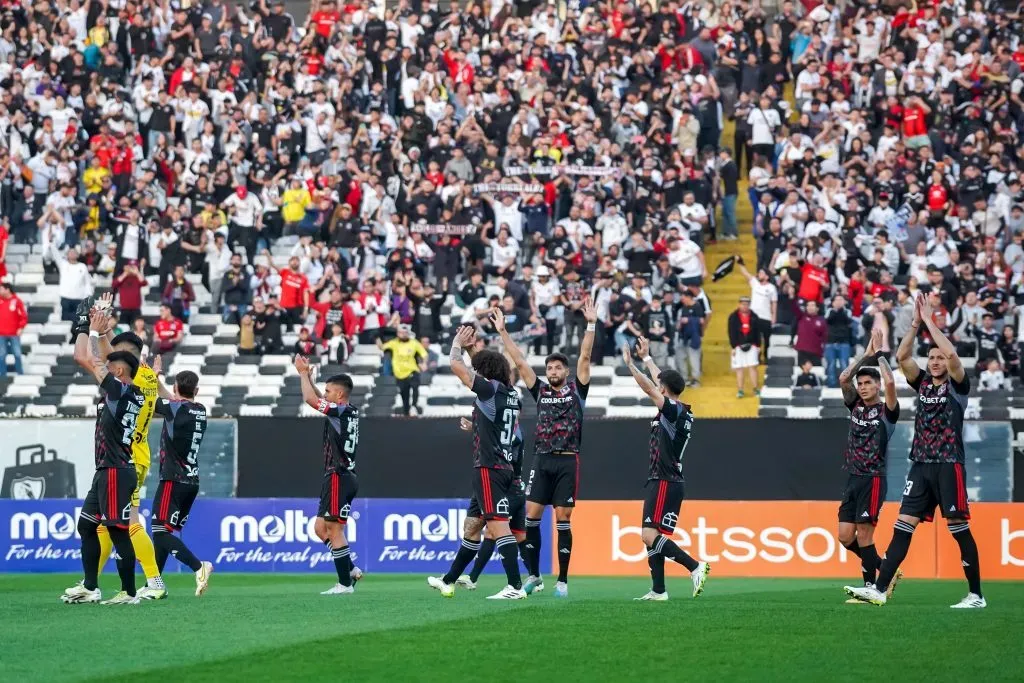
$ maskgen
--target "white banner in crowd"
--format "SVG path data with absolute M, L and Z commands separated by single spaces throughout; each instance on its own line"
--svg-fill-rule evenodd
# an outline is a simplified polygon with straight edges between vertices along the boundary
M 454 224 L 444 223 L 442 224 L 413 224 L 411 228 L 412 232 L 430 235 L 447 235 L 462 236 L 475 234 L 478 226 L 470 224 Z
M 602 166 L 558 165 L 552 166 L 538 166 L 504 167 L 503 172 L 506 176 L 516 175 L 555 176 L 562 175 L 600 177 L 618 174 L 621 169 Z
M 516 193 L 520 194 L 541 193 L 544 191 L 544 186 L 536 183 L 531 184 L 511 183 L 479 183 L 473 185 L 472 189 L 474 193 L 478 194 L 489 193 Z

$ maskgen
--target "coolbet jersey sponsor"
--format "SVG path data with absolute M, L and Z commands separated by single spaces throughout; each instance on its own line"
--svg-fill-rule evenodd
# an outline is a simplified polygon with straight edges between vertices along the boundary
M 356 465 L 356 454 L 359 438 L 359 410 L 350 404 L 333 403 L 321 398 L 316 409 L 327 417 L 324 429 L 323 438 L 324 474 L 354 472 Z
M 560 388 L 556 390 L 546 382 L 538 378 L 530 391 L 538 405 L 538 417 L 535 440 L 535 454 L 540 455 L 559 453 L 575 455 L 579 453 L 581 445 L 584 408 L 589 385 L 579 384 L 575 379 L 569 380 Z
M 891 412 L 883 401 L 868 406 L 859 397 L 853 403 L 846 406 L 851 410 L 850 428 L 846 449 L 844 453 L 844 469 L 851 474 L 869 476 L 884 475 L 886 471 L 888 445 L 899 417 L 899 405 Z
M 688 405 L 666 398 L 662 407 L 655 419 L 651 423 L 650 446 L 650 460 L 648 480 L 660 480 L 676 482 L 683 482 L 682 467 L 683 455 L 692 433 L 693 415 Z
M 95 439 L 95 461 L 97 469 L 106 468 L 134 468 L 132 453 L 133 436 L 137 426 L 139 415 L 145 403 L 145 397 L 140 390 L 131 385 L 123 383 L 113 376 L 108 374 L 101 383 L 102 397 L 96 424 Z
M 134 462 L 139 465 L 148 468 L 151 462 L 151 456 L 148 439 L 149 428 L 158 398 L 158 378 L 156 372 L 146 364 L 141 364 L 132 384 L 143 393 L 145 403 L 139 413 L 135 432 L 133 436 L 132 451 Z
M 199 481 L 198 456 L 207 425 L 207 412 L 203 405 L 190 400 L 171 400 L 157 399 L 155 412 L 164 419 L 161 436 L 160 455 L 160 480 L 178 482 L 198 485 Z
M 963 429 L 964 413 L 968 404 L 968 394 L 971 387 L 966 373 L 962 382 L 956 382 L 949 378 L 937 386 L 923 370 L 908 385 L 917 391 L 918 404 L 915 419 L 914 435 L 911 447 L 910 461 L 926 463 L 964 463 L 965 455 L 963 440 Z
M 515 388 L 507 386 L 495 380 L 488 380 L 480 376 L 475 376 L 472 389 L 477 396 L 474 406 L 472 418 L 473 426 L 473 451 L 474 467 L 502 470 L 512 470 L 515 457 L 513 446 L 521 406 L 519 394 Z

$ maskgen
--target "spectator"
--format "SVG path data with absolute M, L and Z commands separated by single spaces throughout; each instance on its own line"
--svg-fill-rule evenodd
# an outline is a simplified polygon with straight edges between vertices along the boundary
M 739 307 L 729 316 L 728 323 L 729 342 L 732 349 L 731 360 L 731 368 L 735 372 L 737 381 L 737 397 L 742 398 L 746 395 L 744 389 L 748 388 L 756 395 L 760 394 L 757 375 L 759 363 L 759 322 L 757 316 L 751 309 L 751 298 L 743 295 L 739 300 Z
M 229 268 L 222 278 L 222 283 L 217 289 L 223 296 L 224 304 L 221 310 L 222 320 L 226 323 L 238 324 L 239 316 L 243 314 L 248 307 L 250 299 L 250 277 L 243 269 L 241 254 L 231 254 L 229 262 Z M 211 265 L 211 278 L 214 274 L 214 270 Z
M 305 275 L 300 272 L 301 260 L 297 257 L 292 255 L 289 259 L 287 268 L 277 271 L 281 278 L 281 304 L 285 321 L 291 330 L 295 325 L 301 325 L 308 315 L 311 298 L 310 285 Z M 271 255 L 267 254 L 268 260 Z
M 226 244 L 226 238 L 222 232 L 215 232 L 212 241 L 208 239 L 205 242 L 205 255 L 204 260 L 206 281 L 211 297 L 211 307 L 215 310 L 222 310 L 221 301 L 225 288 L 225 277 L 229 270 L 233 270 L 234 266 L 233 254 Z M 244 278 L 246 282 L 246 290 L 248 290 L 249 273 L 245 273 Z M 239 271 L 242 269 L 239 256 Z
M 142 356 L 146 358 L 150 356 L 150 335 L 146 327 L 145 318 L 139 317 L 130 320 L 125 317 L 122 312 L 121 320 L 127 322 L 131 331 L 143 342 Z
M 142 315 L 143 289 L 147 287 L 147 283 L 140 271 L 138 265 L 135 261 L 129 261 L 119 276 L 114 278 L 112 284 L 113 291 L 117 296 L 121 311 L 120 315 L 121 319 L 130 323 Z
M 239 334 L 238 353 L 242 355 L 256 355 L 260 353 L 260 348 L 257 343 L 257 339 L 255 329 L 255 322 L 252 315 L 247 313 L 241 316 L 239 324 Z
M 977 364 L 979 373 L 985 368 L 989 360 L 999 360 L 999 344 L 1003 337 L 1002 332 L 995 327 L 993 314 L 987 312 L 983 314 L 981 327 L 975 329 L 974 333 L 978 341 Z
M 839 388 L 838 376 L 849 364 L 853 339 L 853 330 L 854 320 L 846 305 L 845 297 L 837 295 L 832 298 L 831 306 L 826 315 L 827 335 L 824 350 L 826 381 L 830 388 Z
M 20 336 L 28 323 L 28 316 L 24 304 L 18 296 L 14 294 L 12 285 L 6 281 L 0 280 L 0 377 L 7 377 L 7 366 L 6 359 L 7 355 L 13 356 L 15 374 L 23 374 Z
M 309 358 L 315 358 L 319 355 L 320 345 L 311 335 L 309 328 L 303 326 L 299 331 L 297 340 L 293 349 L 293 354 L 303 356 Z
M 792 345 L 798 353 L 798 363 L 802 365 L 805 360 L 810 360 L 814 366 L 821 366 L 826 341 L 828 337 L 828 327 L 825 319 L 819 314 L 817 302 L 807 301 L 806 310 L 797 312 L 796 343 Z
M 722 238 L 728 241 L 738 239 L 737 215 L 736 208 L 739 190 L 738 189 L 739 170 L 737 164 L 732 157 L 732 152 L 728 147 L 724 147 L 719 150 L 718 171 L 722 185 Z
M 767 270 L 759 267 L 756 278 L 746 269 L 742 258 L 738 256 L 737 265 L 744 277 L 748 280 L 751 290 L 751 309 L 757 317 L 758 325 L 759 345 L 762 350 L 763 362 L 767 362 L 772 331 L 777 318 L 779 296 L 776 286 L 771 282 L 771 278 Z
M 798 375 L 795 384 L 796 389 L 815 389 L 820 387 L 820 383 L 817 377 L 813 372 L 813 363 L 809 360 L 806 360 L 800 365 L 802 373 Z
M 671 349 L 673 332 L 669 311 L 664 308 L 661 296 L 653 298 L 642 319 L 641 328 L 649 343 L 649 353 L 658 367 L 667 367 Z
M 405 416 L 409 417 L 411 407 L 415 407 L 418 414 L 422 415 L 422 408 L 418 405 L 419 399 L 420 373 L 425 372 L 428 353 L 421 343 L 411 336 L 411 327 L 403 324 L 398 326 L 396 337 L 383 344 L 378 338 L 377 345 L 383 352 L 391 354 L 391 367 L 397 383 L 402 402 L 402 411 Z
M 277 299 L 273 297 L 266 303 L 261 297 L 254 297 L 252 308 L 248 314 L 252 318 L 256 344 L 259 354 L 272 354 L 279 353 L 283 350 L 282 331 L 282 313 L 278 305 Z
M 703 304 L 696 300 L 693 293 L 690 289 L 684 289 L 681 293 L 681 300 L 676 316 L 677 335 L 675 346 L 676 365 L 688 386 L 699 388 L 702 374 L 702 339 L 706 314 Z
M 159 318 L 154 325 L 153 344 L 156 353 L 163 354 L 175 350 L 184 337 L 184 326 L 181 320 L 174 316 L 171 307 L 166 304 L 161 304 Z
M 187 324 L 189 320 L 191 311 L 191 303 L 196 299 L 192 284 L 186 279 L 185 266 L 179 265 L 174 268 L 172 279 L 168 280 L 162 294 L 162 302 L 168 306 L 176 318 Z
M 55 258 L 60 273 L 59 288 L 59 294 L 61 302 L 61 321 L 73 321 L 75 317 L 75 311 L 82 301 L 92 295 L 94 289 L 93 280 L 85 264 L 79 261 L 78 249 L 69 248 L 64 258 Z
M 1004 389 L 1006 384 L 1006 378 L 998 360 L 993 357 L 982 362 L 984 369 L 980 372 L 979 383 L 979 389 L 982 391 L 994 391 Z
M 9 228 L 8 217 L 4 216 L 0 218 L 0 281 L 7 277 L 8 273 L 6 265 L 6 259 L 8 244 L 10 236 Z

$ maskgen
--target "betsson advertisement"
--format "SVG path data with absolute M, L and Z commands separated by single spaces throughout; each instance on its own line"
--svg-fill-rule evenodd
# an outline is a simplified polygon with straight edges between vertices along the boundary
M 317 499 L 214 499 L 198 498 L 181 535 L 199 559 L 212 561 L 220 571 L 261 572 L 300 572 L 335 571 L 330 553 L 314 534 Z M 445 573 L 459 546 L 468 501 L 456 499 L 357 499 L 353 504 L 346 534 L 357 564 L 366 572 Z M 0 500 L 0 572 L 81 572 L 77 519 L 81 500 Z M 500 560 L 496 554 L 487 566 L 487 572 L 501 572 Z M 541 562 L 542 571 L 550 572 L 551 556 L 545 552 Z M 175 561 L 168 561 L 169 572 L 182 569 Z M 149 501 L 143 501 L 144 518 L 148 521 Z

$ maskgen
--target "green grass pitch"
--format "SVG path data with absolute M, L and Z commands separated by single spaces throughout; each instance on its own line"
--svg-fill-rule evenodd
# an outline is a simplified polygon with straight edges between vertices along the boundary
M 318 592 L 331 586 L 330 576 L 214 574 L 208 594 L 196 600 L 190 574 L 169 576 L 170 599 L 133 606 L 62 605 L 57 596 L 78 578 L 67 575 L 0 575 L 0 681 L 248 681 L 488 681 L 690 681 L 869 681 L 1024 681 L 1024 584 L 992 582 L 986 585 L 987 610 L 949 610 L 966 592 L 964 582 L 904 581 L 889 606 L 845 605 L 841 581 L 709 578 L 704 597 L 690 599 L 687 579 L 668 579 L 669 603 L 633 602 L 649 588 L 643 578 L 578 578 L 570 581 L 571 597 L 557 600 L 547 591 L 519 602 L 496 602 L 483 599 L 500 588 L 499 577 L 484 577 L 477 592 L 458 591 L 450 600 L 429 589 L 422 576 L 366 576 L 352 596 L 320 596 Z M 117 577 L 107 573 L 100 584 L 112 595 Z

